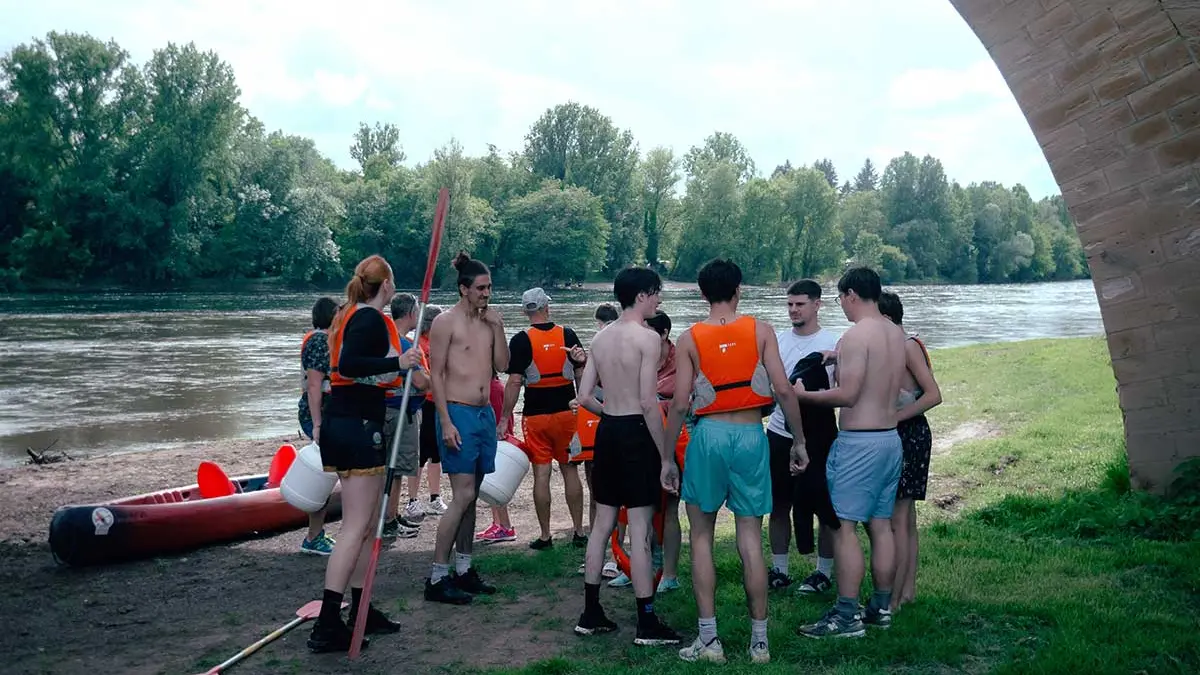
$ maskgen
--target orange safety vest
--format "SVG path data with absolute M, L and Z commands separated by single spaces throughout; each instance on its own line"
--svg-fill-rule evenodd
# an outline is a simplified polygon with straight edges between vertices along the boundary
M 417 344 L 423 352 L 422 365 L 426 372 L 431 377 L 432 373 L 430 363 L 430 339 L 428 334 L 419 336 Z M 432 387 L 425 395 L 426 400 L 433 402 Z
M 576 419 L 577 429 L 580 444 L 583 451 L 588 451 L 594 449 L 596 432 L 600 417 L 580 405 L 577 411 Z
M 345 315 L 338 328 L 337 332 L 330 335 L 330 382 L 332 386 L 346 386 L 356 384 L 361 384 L 389 389 L 403 386 L 403 377 L 397 373 L 379 375 L 362 378 L 348 378 L 340 374 L 338 365 L 340 360 L 345 329 L 354 313 L 363 308 L 375 309 L 365 304 L 358 304 L 351 308 Z M 387 356 L 397 356 L 401 353 L 398 333 L 393 320 L 384 313 L 380 312 L 388 328 L 388 335 L 390 347 Z
M 526 370 L 525 383 L 526 388 L 548 388 L 565 386 L 572 383 L 574 378 L 573 367 L 569 362 L 568 354 L 565 348 L 565 332 L 563 326 L 557 325 L 548 330 L 530 328 L 525 330 L 532 347 L 532 362 Z
M 752 379 L 761 362 L 761 356 L 758 350 L 755 319 L 750 316 L 742 316 L 732 323 L 721 326 L 702 323 L 693 324 L 690 329 L 699 360 L 698 370 L 711 384 L 716 397 L 712 403 L 695 410 L 695 414 L 703 415 L 768 407 L 774 403 L 774 397 L 757 394 L 751 387 Z

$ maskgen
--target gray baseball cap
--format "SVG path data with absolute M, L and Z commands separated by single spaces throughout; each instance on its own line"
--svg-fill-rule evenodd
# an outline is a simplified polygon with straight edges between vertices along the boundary
M 535 311 L 547 307 L 551 299 L 540 286 L 525 291 L 522 295 L 522 302 L 523 308 L 527 311 Z

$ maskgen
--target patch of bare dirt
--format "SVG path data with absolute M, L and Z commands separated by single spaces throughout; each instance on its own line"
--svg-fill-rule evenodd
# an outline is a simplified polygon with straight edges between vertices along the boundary
M 264 473 L 278 445 L 299 439 L 281 438 L 107 456 L 40 466 L 27 466 L 0 470 L 0 580 L 6 592 L 0 596 L 0 615 L 12 618 L 11 628 L 0 632 L 0 648 L 9 672 L 80 674 L 99 672 L 144 673 L 197 673 L 202 660 L 221 661 L 290 620 L 298 607 L 320 596 L 326 559 L 299 553 L 303 530 L 203 549 L 182 555 L 95 568 L 73 569 L 56 565 L 46 542 L 52 511 L 59 505 L 95 503 L 144 492 L 194 483 L 199 461 L 215 460 L 229 475 Z M 236 667 L 238 673 L 324 672 L 329 673 L 453 672 L 466 668 L 515 666 L 557 654 L 573 642 L 570 627 L 580 607 L 556 587 L 523 592 L 519 571 L 488 577 L 503 590 L 490 601 L 463 608 L 425 603 L 421 594 L 431 561 L 437 518 L 428 517 L 417 538 L 396 541 L 382 554 L 373 597 L 404 625 L 400 635 L 379 637 L 353 665 L 342 655 L 311 655 L 304 646 L 309 628 L 303 624 Z M 520 540 L 491 547 L 476 545 L 475 555 L 483 561 L 492 549 L 528 551 L 527 543 L 539 533 L 531 500 L 532 471 L 509 507 Z M 552 480 L 552 526 L 557 546 L 568 546 L 571 528 L 558 472 Z M 478 508 L 477 530 L 490 523 L 490 510 Z M 443 478 L 443 494 L 450 499 L 449 483 Z M 335 538 L 339 526 L 328 527 Z
M 989 422 L 980 420 L 974 420 L 959 425 L 948 432 L 934 435 L 931 453 L 935 455 L 947 453 L 955 446 L 964 442 L 989 438 L 996 438 L 1002 435 L 1001 428 Z

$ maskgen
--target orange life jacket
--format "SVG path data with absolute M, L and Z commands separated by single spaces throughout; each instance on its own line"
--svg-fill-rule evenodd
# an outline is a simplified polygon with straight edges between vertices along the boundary
M 530 388 L 548 388 L 565 386 L 574 382 L 574 369 L 568 358 L 568 353 L 565 349 L 565 331 L 563 326 L 557 325 L 547 331 L 531 327 L 525 330 L 532 347 L 532 361 L 525 373 L 525 387 Z
M 423 352 L 422 365 L 426 372 L 431 378 L 430 355 L 430 339 L 428 334 L 419 336 L 417 344 Z M 425 395 L 426 400 L 433 402 L 432 387 Z
M 585 451 L 594 449 L 596 432 L 600 417 L 581 406 L 577 410 L 576 418 L 577 432 L 581 448 Z
M 715 395 L 713 401 L 696 409 L 694 414 L 701 415 L 770 407 L 774 402 L 773 396 L 761 394 L 753 390 L 751 384 L 761 364 L 761 355 L 758 349 L 756 319 L 750 316 L 743 316 L 727 325 L 693 324 L 690 329 L 696 348 L 699 362 L 698 385 L 701 376 L 709 382 Z
M 341 353 L 345 329 L 354 313 L 364 308 L 378 311 L 368 305 L 359 303 L 347 311 L 336 332 L 330 335 L 330 380 L 331 386 L 346 386 L 356 384 L 361 384 L 389 389 L 403 386 L 403 378 L 397 373 L 392 373 L 361 378 L 348 378 L 340 374 L 338 367 Z M 388 327 L 389 349 L 387 356 L 400 356 L 400 345 L 398 333 L 393 320 L 381 311 L 380 313 Z
M 675 458 L 681 472 L 683 471 L 687 445 L 690 439 L 686 423 L 681 426 L 679 435 L 675 443 Z M 670 406 L 670 401 L 660 401 L 660 409 L 662 409 L 664 429 L 667 423 L 668 410 Z

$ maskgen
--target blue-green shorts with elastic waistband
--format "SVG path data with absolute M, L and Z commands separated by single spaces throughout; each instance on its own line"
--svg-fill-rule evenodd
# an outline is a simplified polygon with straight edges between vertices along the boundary
M 716 513 L 725 503 L 736 516 L 764 516 L 772 511 L 772 494 L 769 462 L 770 450 L 765 431 L 761 423 L 736 423 L 702 418 L 697 423 L 687 446 L 681 496 L 683 502 L 697 506 L 705 513 Z

